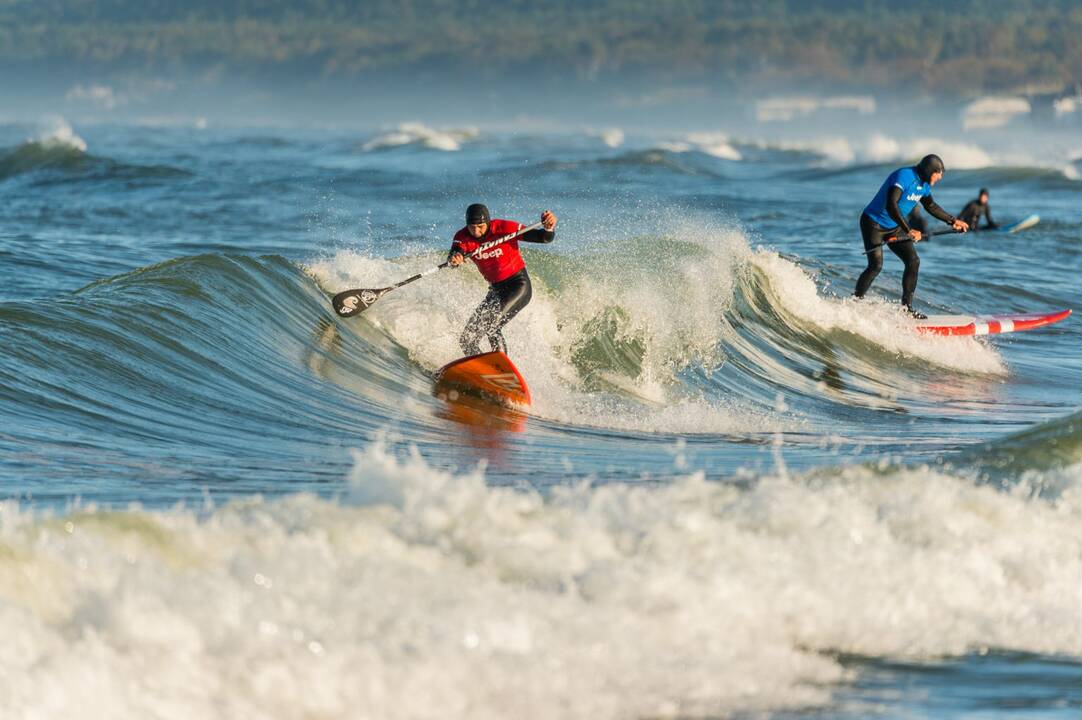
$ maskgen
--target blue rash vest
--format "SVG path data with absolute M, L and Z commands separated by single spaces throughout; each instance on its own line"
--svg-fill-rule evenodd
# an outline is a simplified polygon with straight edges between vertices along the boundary
M 887 208 L 887 197 L 891 188 L 897 186 L 903 191 L 898 203 L 898 209 L 901 217 L 907 217 L 915 205 L 924 197 L 931 194 L 931 184 L 922 181 L 918 175 L 915 167 L 903 167 L 892 172 L 887 178 L 873 199 L 864 209 L 864 213 L 881 227 L 885 229 L 892 229 L 898 226 L 897 222 L 889 215 Z

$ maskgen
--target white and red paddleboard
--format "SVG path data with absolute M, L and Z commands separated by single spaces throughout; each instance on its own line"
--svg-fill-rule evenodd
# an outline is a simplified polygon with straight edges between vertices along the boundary
M 932 334 L 950 336 L 976 336 L 1005 333 L 1034 329 L 1058 322 L 1068 317 L 1072 312 L 1069 308 L 1060 311 L 1049 313 L 990 315 L 979 316 L 951 315 L 930 316 L 926 319 L 917 321 L 915 327 L 918 332 Z
M 501 402 L 527 406 L 531 405 L 531 395 L 523 377 L 507 355 L 497 351 L 462 358 L 445 365 L 435 375 L 437 395 L 445 395 L 454 400 L 453 393 L 461 391 L 483 395 Z

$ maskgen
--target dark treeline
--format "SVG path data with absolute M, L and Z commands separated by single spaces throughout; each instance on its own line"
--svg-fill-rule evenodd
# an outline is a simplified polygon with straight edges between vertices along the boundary
M 861 1 L 733 0 L 573 0 L 484 2 L 477 0 L 87 0 L 0 0 L 0 61 L 40 66 L 76 63 L 105 70 L 225 67 L 247 72 L 355 76 L 385 72 L 482 70 L 490 75 L 523 72 L 592 79 L 611 77 L 708 78 L 719 83 L 846 87 L 917 87 L 933 93 L 975 94 L 1040 87 L 1049 92 L 1082 80 L 1082 2 L 1062 0 Z

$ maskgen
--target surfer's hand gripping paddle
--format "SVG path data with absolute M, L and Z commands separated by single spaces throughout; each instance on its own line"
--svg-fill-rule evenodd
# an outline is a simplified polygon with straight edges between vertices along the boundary
M 351 289 L 336 294 L 332 299 L 332 305 L 336 313 L 342 317 L 350 317 L 366 310 L 380 298 L 395 289 L 450 266 L 450 262 L 445 262 L 439 265 L 412 276 L 391 286 L 377 289 Z M 527 232 L 542 227 L 540 222 L 521 228 L 515 232 L 492 240 L 481 245 L 467 256 L 472 258 L 496 246 L 509 241 Z
M 889 245 L 908 242 L 916 242 L 911 236 L 900 236 L 886 241 L 869 249 L 864 251 L 864 254 L 869 254 L 879 248 Z M 963 232 L 952 228 L 926 233 L 922 233 L 922 239 L 937 236 L 956 234 Z

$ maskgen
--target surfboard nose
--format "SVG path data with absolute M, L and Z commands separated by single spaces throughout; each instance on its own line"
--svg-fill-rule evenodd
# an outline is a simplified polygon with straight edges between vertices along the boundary
M 531 394 L 524 378 L 507 355 L 499 351 L 495 351 L 458 359 L 440 368 L 435 375 L 437 389 L 441 386 L 471 393 L 484 395 L 502 402 L 528 407 L 532 402 Z

